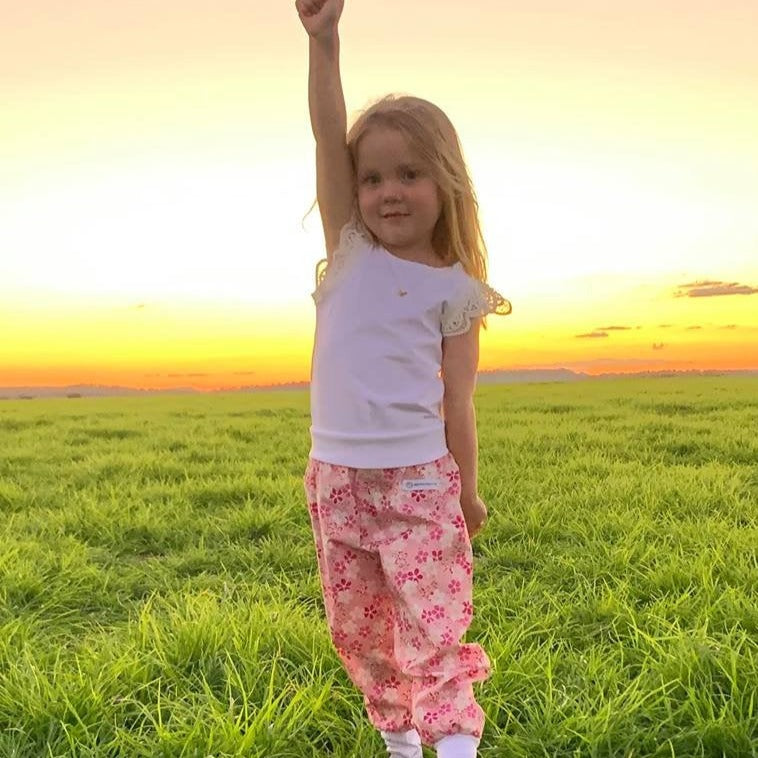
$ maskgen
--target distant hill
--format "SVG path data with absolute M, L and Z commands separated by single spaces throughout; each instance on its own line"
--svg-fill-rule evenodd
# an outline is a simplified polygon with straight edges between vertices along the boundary
M 308 382 L 258 386 L 244 386 L 207 392 L 185 387 L 162 389 L 137 389 L 117 386 L 95 385 L 87 385 L 20 387 L 0 387 L 0 400 L 50 398 L 58 397 L 74 399 L 84 397 L 131 396 L 188 394 L 200 394 L 244 392 L 263 392 L 297 390 L 306 390 L 309 386 Z M 565 382 L 622 378 L 709 376 L 758 376 L 758 370 L 741 370 L 729 371 L 707 370 L 665 371 L 626 373 L 615 372 L 595 375 L 560 368 L 556 369 L 513 370 L 482 371 L 478 373 L 478 384 L 499 384 Z
M 0 387 L 0 399 L 29 399 L 53 397 L 70 397 L 133 396 L 167 394 L 192 394 L 198 392 L 192 388 L 148 389 L 139 389 L 116 386 L 94 385 L 70 385 L 66 386 Z
M 512 370 L 480 371 L 477 376 L 477 384 L 502 383 L 533 383 L 556 382 L 571 382 L 591 378 L 591 375 L 581 372 L 575 372 L 568 369 L 556 369 Z

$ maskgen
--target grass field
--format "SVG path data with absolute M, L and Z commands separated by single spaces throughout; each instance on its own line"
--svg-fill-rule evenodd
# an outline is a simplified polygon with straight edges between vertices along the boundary
M 302 481 L 309 449 L 307 394 L 282 393 L 0 402 L 0 757 L 119 756 L 381 757 L 385 751 L 329 641 Z M 482 385 L 476 395 L 480 450 L 480 491 L 490 510 L 489 526 L 475 540 L 475 617 L 466 639 L 482 643 L 493 664 L 493 675 L 475 690 L 488 718 L 479 754 L 485 758 L 548 756 L 757 756 L 758 734 L 758 380 L 741 378 L 674 378 L 533 385 Z

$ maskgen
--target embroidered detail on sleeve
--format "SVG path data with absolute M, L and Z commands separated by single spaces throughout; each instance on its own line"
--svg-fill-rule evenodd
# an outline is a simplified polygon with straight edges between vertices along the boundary
M 361 228 L 354 216 L 341 229 L 338 243 L 333 255 L 332 262 L 328 263 L 328 258 L 321 259 L 317 262 L 315 272 L 315 288 L 311 295 L 316 305 L 321 301 L 330 284 L 338 275 L 359 245 L 365 244 L 369 241 L 365 233 Z
M 463 297 L 453 304 L 444 303 L 441 324 L 443 336 L 453 336 L 465 333 L 470 329 L 471 319 L 493 313 L 497 315 L 509 315 L 512 309 L 510 302 L 487 284 L 476 279 L 472 279 L 471 285 Z

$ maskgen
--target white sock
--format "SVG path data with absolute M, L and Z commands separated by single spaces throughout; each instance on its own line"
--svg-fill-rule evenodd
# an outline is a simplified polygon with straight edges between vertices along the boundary
M 423 758 L 420 737 L 417 730 L 413 729 L 405 732 L 380 732 L 384 740 L 388 750 L 389 758 Z
M 438 741 L 435 746 L 437 751 L 437 758 L 476 758 L 479 739 L 472 735 L 464 734 L 456 734 L 447 736 Z

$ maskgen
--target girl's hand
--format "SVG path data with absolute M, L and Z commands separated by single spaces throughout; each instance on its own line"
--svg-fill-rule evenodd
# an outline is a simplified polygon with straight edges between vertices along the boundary
M 324 33 L 336 28 L 344 6 L 344 0 L 296 0 L 296 8 L 301 21 L 308 34 L 312 37 L 317 37 Z
M 470 539 L 473 539 L 482 529 L 487 521 L 488 515 L 486 505 L 478 495 L 473 497 L 462 497 L 460 502 Z

